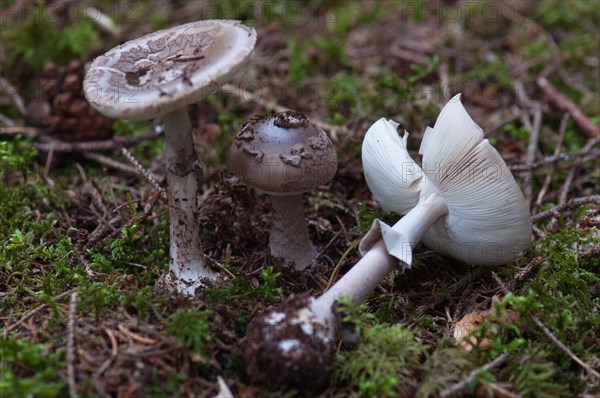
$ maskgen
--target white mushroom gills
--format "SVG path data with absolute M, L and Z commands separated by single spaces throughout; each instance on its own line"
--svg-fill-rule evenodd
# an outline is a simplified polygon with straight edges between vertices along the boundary
M 196 171 L 198 164 L 192 140 L 191 125 L 186 109 L 188 105 L 199 101 L 225 81 L 229 80 L 246 62 L 256 42 L 256 33 L 254 29 L 243 25 L 238 21 L 222 20 L 206 20 L 186 24 L 155 32 L 116 47 L 94 60 L 84 80 L 84 91 L 89 102 L 100 112 L 111 117 L 132 120 L 164 119 L 167 172 L 170 234 L 169 270 L 161 279 L 160 284 L 167 288 L 176 290 L 187 296 L 193 296 L 196 289 L 204 286 L 206 280 L 214 280 L 218 275 L 207 268 L 200 238 L 200 227 L 196 221 L 197 209 L 197 178 Z

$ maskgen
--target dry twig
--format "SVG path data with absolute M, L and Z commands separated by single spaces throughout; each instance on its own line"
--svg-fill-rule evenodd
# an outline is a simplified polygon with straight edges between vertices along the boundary
M 566 131 L 569 114 L 565 113 L 562 118 L 559 130 L 559 136 L 553 153 L 553 157 L 557 157 L 560 153 L 560 151 L 562 144 Z M 541 189 L 538 193 L 537 199 L 535 205 L 536 208 L 540 206 L 546 193 L 552 179 L 553 172 L 554 166 L 551 171 L 547 174 Z
M 113 150 L 134 145 L 140 142 L 157 138 L 161 135 L 153 131 L 142 135 L 130 137 L 116 137 L 109 140 L 81 142 L 66 142 L 51 138 L 41 135 L 40 138 L 43 142 L 37 142 L 33 144 L 35 148 L 43 152 L 48 152 L 52 150 L 55 152 L 66 153 L 77 153 L 94 152 L 108 150 Z
M 0 128 L 0 135 L 12 136 L 19 135 L 35 135 L 39 133 L 39 129 L 35 127 L 23 126 L 12 126 L 10 127 L 6 127 Z
M 600 205 L 600 195 L 593 195 L 584 197 L 574 198 L 563 204 L 561 204 L 545 211 L 537 213 L 532 216 L 532 222 L 535 223 L 540 221 L 549 217 L 559 217 L 561 212 L 574 209 L 587 204 L 595 204 Z
M 588 364 L 575 355 L 575 354 L 551 332 L 537 316 L 531 314 L 531 319 L 554 344 L 580 366 L 591 375 L 599 379 L 600 381 L 600 374 L 593 368 Z M 506 286 L 498 276 L 496 273 L 492 273 L 494 279 L 499 286 L 502 291 L 506 294 L 511 293 Z
M 510 357 L 509 353 L 503 353 L 493 360 L 474 370 L 464 379 L 454 384 L 440 392 L 440 398 L 449 398 L 459 396 L 465 393 L 470 389 L 480 373 L 496 368 L 500 366 L 506 362 Z
M 161 197 L 163 200 L 167 200 L 167 195 L 164 189 L 162 189 L 154 175 L 145 169 L 137 160 L 125 147 L 121 148 L 121 153 L 130 163 L 137 171 L 139 175 L 143 176 L 155 189 L 157 192 L 161 192 Z
M 577 160 L 579 164 L 599 156 L 600 155 L 600 151 L 593 148 L 587 149 L 584 148 L 582 151 L 569 154 L 559 154 L 555 156 L 549 156 L 539 161 L 529 164 L 514 164 L 509 166 L 510 171 L 514 174 L 522 173 L 537 169 L 547 165 L 552 165 L 562 161 L 566 161 Z
M 4 328 L 2 339 L 6 339 L 11 331 L 42 310 L 49 306 L 44 303 L 26 313 L 16 322 Z M 53 297 L 52 301 L 56 301 L 61 299 L 67 296 L 76 291 L 76 289 L 72 289 Z
M 69 393 L 71 398 L 75 398 L 78 396 L 75 375 L 75 319 L 77 307 L 77 291 L 73 291 L 70 296 L 69 309 L 68 313 L 67 346 L 66 362 Z
M 588 364 L 575 355 L 572 351 L 553 334 L 541 321 L 538 317 L 532 315 L 532 319 L 534 322 L 554 344 L 566 354 L 575 362 L 585 370 L 591 375 L 600 380 L 600 374 L 593 368 Z
M 592 138 L 600 136 L 600 128 L 591 121 L 571 99 L 561 93 L 544 77 L 539 77 L 536 82 L 548 102 L 549 103 L 561 111 L 569 113 L 574 121 L 588 138 Z
M 16 107 L 21 115 L 21 116 L 25 116 L 27 111 L 23 100 L 19 94 L 16 87 L 11 83 L 7 80 L 1 77 L 0 78 L 0 90 L 6 92 L 11 99 L 13 103 Z

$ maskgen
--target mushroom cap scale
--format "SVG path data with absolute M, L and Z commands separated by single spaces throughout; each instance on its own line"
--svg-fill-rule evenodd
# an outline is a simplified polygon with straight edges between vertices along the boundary
M 270 115 L 260 116 L 252 122 L 245 124 L 236 137 L 235 143 L 230 147 L 227 158 L 227 167 L 245 183 L 273 195 L 288 195 L 300 193 L 327 183 L 333 178 L 337 169 L 337 157 L 334 145 L 324 131 L 311 124 L 305 115 L 290 110 Z
M 215 90 L 220 83 L 226 81 L 240 69 L 248 58 L 256 42 L 256 31 L 252 28 L 242 25 L 240 21 L 224 20 L 205 20 L 190 23 L 154 32 L 116 47 L 93 61 L 84 81 L 84 92 L 89 102 L 100 112 L 111 117 L 133 120 L 144 120 L 156 118 L 199 101 L 209 93 Z

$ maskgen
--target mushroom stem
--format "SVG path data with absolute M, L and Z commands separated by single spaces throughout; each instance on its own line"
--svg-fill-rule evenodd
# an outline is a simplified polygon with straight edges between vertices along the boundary
M 287 195 L 285 196 L 270 194 L 273 211 L 272 222 L 269 243 L 270 252 L 273 257 L 278 258 L 285 259 L 287 264 L 294 264 L 294 268 L 299 271 L 303 270 L 314 262 L 316 257 L 316 251 L 310 240 L 304 214 L 302 194 Z
M 409 266 L 412 260 L 412 250 L 418 243 L 429 228 L 442 216 L 447 213 L 447 208 L 440 195 L 434 193 L 419 203 L 392 227 L 379 222 L 382 238 L 375 241 L 361 259 L 339 280 L 327 291 L 311 303 L 311 309 L 316 316 L 320 323 L 324 324 L 333 320 L 332 307 L 336 300 L 343 296 L 352 296 L 355 303 L 361 302 L 370 292 L 376 288 L 387 275 L 397 267 L 397 259 L 404 262 Z
M 185 108 L 168 113 L 164 118 L 169 211 L 170 245 L 169 271 L 166 282 L 173 284 L 177 291 L 185 295 L 193 296 L 196 288 L 203 286 L 202 279 L 216 279 L 216 275 L 205 266 L 205 260 L 201 242 L 199 225 L 196 220 L 197 206 L 197 188 L 196 171 L 198 167 L 192 139 L 190 119 Z

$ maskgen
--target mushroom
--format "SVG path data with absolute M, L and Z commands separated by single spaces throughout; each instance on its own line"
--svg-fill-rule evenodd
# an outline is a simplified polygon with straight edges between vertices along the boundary
M 282 259 L 285 265 L 301 271 L 315 262 L 316 251 L 310 240 L 304 215 L 302 193 L 327 183 L 332 179 L 337 169 L 337 157 L 335 148 L 326 133 L 312 124 L 305 115 L 292 111 L 285 111 L 276 114 L 260 116 L 250 123 L 246 123 L 236 137 L 228 152 L 227 167 L 246 184 L 267 193 L 270 197 L 273 211 L 269 242 L 270 253 L 275 258 Z
M 199 226 L 196 221 L 197 205 L 197 171 L 199 167 L 192 140 L 191 125 L 186 106 L 198 102 L 221 83 L 228 80 L 245 64 L 256 42 L 256 33 L 254 29 L 243 25 L 238 21 L 222 20 L 206 20 L 186 24 L 155 32 L 116 47 L 93 61 L 84 81 L 84 91 L 89 102 L 100 112 L 110 117 L 134 120 L 162 119 L 164 124 L 166 153 L 170 236 L 169 270 L 161 279 L 160 283 L 190 297 L 198 287 L 204 286 L 204 280 L 215 280 L 217 275 L 206 267 L 201 243 Z
M 412 250 L 421 239 L 430 248 L 459 260 L 477 264 L 498 265 L 518 258 L 529 242 L 532 228 L 530 215 L 525 199 L 506 165 L 498 153 L 484 137 L 482 131 L 469 116 L 457 95 L 444 107 L 433 128 L 427 128 L 420 150 L 423 155 L 423 169 L 417 168 L 406 152 L 405 142 L 395 134 L 396 124 L 385 120 L 377 122 L 366 134 L 363 146 L 363 160 L 371 191 L 382 193 L 388 189 L 397 193 L 397 202 L 393 197 L 382 195 L 386 208 L 406 213 L 392 228 L 377 219 L 359 245 L 363 258 L 327 291 L 317 298 L 297 297 L 281 304 L 279 308 L 255 318 L 249 327 L 247 343 L 245 349 L 246 371 L 251 379 L 257 382 L 271 381 L 306 387 L 312 382 L 314 388 L 326 380 L 338 325 L 334 310 L 335 303 L 341 296 L 351 296 L 356 303 L 361 301 L 394 269 L 409 270 L 412 260 Z M 313 378 L 302 378 L 307 373 Z M 401 168 L 404 161 L 408 168 Z

